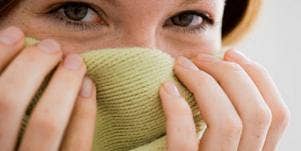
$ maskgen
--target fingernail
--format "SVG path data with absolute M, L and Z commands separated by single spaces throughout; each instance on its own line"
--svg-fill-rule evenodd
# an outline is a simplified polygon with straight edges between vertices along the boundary
M 89 77 L 84 77 L 82 85 L 80 92 L 80 96 L 87 98 L 91 97 L 92 93 L 93 86 L 92 86 L 93 84 L 91 80 L 92 79 L 87 78 Z
M 9 27 L 0 34 L 0 42 L 5 44 L 8 45 L 12 45 L 18 42 L 23 37 L 23 33 L 19 28 L 15 27 Z
M 175 96 L 180 96 L 180 94 L 177 88 L 172 82 L 168 81 L 166 82 L 165 82 L 163 86 L 164 86 L 165 91 L 169 94 Z
M 216 60 L 213 56 L 206 54 L 199 54 L 196 58 L 197 60 L 205 63 L 207 62 L 211 62 L 215 60 Z
M 68 69 L 75 70 L 79 69 L 82 63 L 82 58 L 77 54 L 70 54 L 65 58 L 64 62 L 64 66 Z
M 50 53 L 54 53 L 60 51 L 60 49 L 61 49 L 59 44 L 54 40 L 50 39 L 48 39 L 41 41 L 38 45 L 38 46 L 43 52 Z
M 236 50 L 230 50 L 226 53 L 226 55 L 227 53 L 226 58 L 229 58 L 231 60 L 238 60 L 243 59 L 247 61 L 250 61 L 250 59 L 245 55 L 241 52 Z
M 197 67 L 188 59 L 186 57 L 180 56 L 179 58 L 178 56 L 177 63 L 180 65 L 184 68 L 194 70 L 199 70 L 198 67 Z

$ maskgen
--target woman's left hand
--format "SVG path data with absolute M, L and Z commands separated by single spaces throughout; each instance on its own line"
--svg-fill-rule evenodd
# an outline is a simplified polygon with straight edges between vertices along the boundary
M 281 96 L 274 82 L 264 67 L 250 59 L 241 53 L 233 50 L 225 52 L 224 61 L 209 55 L 201 54 L 194 58 L 192 58 L 192 62 L 184 57 L 178 57 L 174 69 L 175 73 L 179 79 L 195 96 L 202 118 L 207 123 L 207 128 L 201 140 L 197 140 L 192 114 L 190 109 L 184 98 L 180 96 L 175 86 L 170 82 L 164 83 L 160 89 L 160 95 L 167 120 L 166 126 L 167 128 L 167 147 L 169 151 L 184 151 L 208 150 L 212 151 L 219 150 L 236 150 L 251 151 L 260 150 L 271 151 L 276 150 L 277 145 L 287 126 L 290 117 L 290 113 Z

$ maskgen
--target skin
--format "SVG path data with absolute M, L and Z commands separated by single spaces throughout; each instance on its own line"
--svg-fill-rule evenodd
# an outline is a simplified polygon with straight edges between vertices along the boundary
M 226 52 L 224 59 L 217 59 L 211 56 L 217 50 L 221 50 L 221 30 L 224 0 L 206 0 L 184 4 L 179 0 L 162 1 L 152 0 L 141 0 L 137 1 L 127 0 L 118 1 L 92 0 L 87 1 L 102 9 L 107 14 L 103 18 L 95 14 L 84 20 L 93 28 L 82 28 L 78 26 L 65 25 L 62 20 L 55 19 L 45 12 L 50 6 L 64 1 L 60 0 L 24 0 L 0 21 L 0 121 L 6 121 L 0 123 L 0 146 L 5 150 L 13 150 L 22 116 L 30 100 L 49 71 L 59 65 L 50 83 L 34 111 L 20 146 L 20 150 L 87 150 L 91 149 L 94 130 L 96 107 L 95 87 L 91 79 L 85 76 L 86 69 L 78 53 L 98 48 L 139 46 L 159 49 L 169 54 L 176 59 L 174 71 L 179 80 L 194 94 L 202 116 L 207 124 L 207 129 L 201 140 L 197 140 L 191 111 L 187 103 L 179 94 L 174 84 L 168 81 L 161 85 L 159 92 L 166 117 L 167 145 L 169 151 L 198 150 L 241 150 L 245 151 L 264 150 L 268 151 L 275 150 L 288 124 L 290 114 L 275 84 L 265 68 L 261 65 L 233 49 Z M 176 25 L 164 26 L 171 17 L 185 10 L 197 10 L 208 14 L 213 23 L 206 22 L 198 17 L 198 22 L 205 26 L 196 32 L 183 32 L 184 27 L 180 27 Z M 23 47 L 25 34 L 42 40 L 39 44 L 28 48 Z

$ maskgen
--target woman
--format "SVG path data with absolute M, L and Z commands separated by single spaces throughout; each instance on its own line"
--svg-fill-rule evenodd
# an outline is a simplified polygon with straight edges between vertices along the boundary
M 86 50 L 111 47 L 128 47 L 135 46 L 157 48 L 168 53 L 176 59 L 174 70 L 177 76 L 195 96 L 202 116 L 207 124 L 208 128 L 200 141 L 196 139 L 195 129 L 190 108 L 179 94 L 177 89 L 173 83 L 169 82 L 164 83 L 160 89 L 160 95 L 167 120 L 167 146 L 170 151 L 181 150 L 275 150 L 279 141 L 287 126 L 289 118 L 289 112 L 268 72 L 259 64 L 233 49 L 226 52 L 223 60 L 216 59 L 210 55 L 216 50 L 220 50 L 240 37 L 250 23 L 251 19 L 256 13 L 256 8 L 259 1 L 221 0 L 173 0 L 167 1 L 145 0 L 134 1 L 130 0 L 90 0 L 86 1 L 40 0 L 3 0 L 0 5 L 1 15 L 0 27 L 2 31 L 0 37 L 0 121 L 0 145 L 3 150 L 13 150 L 17 137 L 20 122 L 31 97 L 37 89 L 49 71 L 59 64 L 56 72 L 50 84 L 36 108 L 32 116 L 20 146 L 20 150 L 55 150 L 59 148 L 70 150 L 87 150 L 91 148 L 96 109 L 95 88 L 91 79 L 85 76 L 86 68 L 78 54 Z M 24 35 L 44 39 L 37 45 L 24 49 Z M 63 135 L 66 139 L 61 142 Z M 242 14 L 246 14 L 243 20 Z

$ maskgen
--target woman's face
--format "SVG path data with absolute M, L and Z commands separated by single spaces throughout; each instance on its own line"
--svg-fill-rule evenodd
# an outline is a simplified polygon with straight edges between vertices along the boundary
M 53 38 L 57 40 L 61 43 L 65 53 L 76 52 L 81 52 L 98 48 L 131 47 L 141 47 L 156 48 L 168 53 L 174 57 L 181 55 L 191 58 L 199 53 L 211 53 L 221 48 L 221 29 L 224 4 L 224 0 L 84 0 L 22 0 L 4 19 L 0 21 L 0 28 L 2 29 L 8 26 L 13 25 L 20 27 L 25 32 L 26 36 L 31 36 L 40 39 L 49 38 Z

